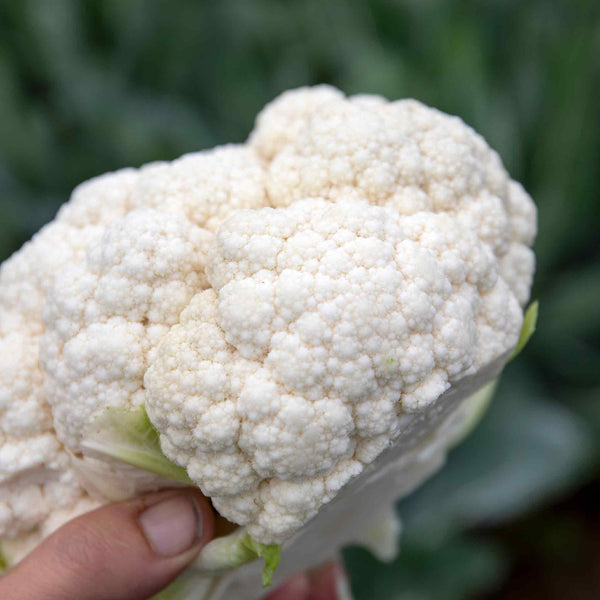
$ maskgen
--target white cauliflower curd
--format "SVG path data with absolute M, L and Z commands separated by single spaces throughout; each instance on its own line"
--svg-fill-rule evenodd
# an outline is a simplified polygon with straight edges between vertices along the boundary
M 206 286 L 204 255 L 216 217 L 223 218 L 239 209 L 266 205 L 261 164 L 252 150 L 242 146 L 227 146 L 210 151 L 187 155 L 171 163 L 155 163 L 138 170 L 128 169 L 96 178 L 77 187 L 56 218 L 0 267 L 0 538 L 20 536 L 36 529 L 47 529 L 45 522 L 55 510 L 67 510 L 86 498 L 90 478 L 81 479 L 81 465 L 67 455 L 78 451 L 85 426 L 107 406 L 131 407 L 143 404 L 143 377 L 151 351 L 194 293 Z
M 398 531 L 376 519 L 439 467 L 518 344 L 535 268 L 536 206 L 521 186 L 510 179 L 498 155 L 464 122 L 410 99 L 391 102 L 377 96 L 346 97 L 334 88 L 323 86 L 288 91 L 264 108 L 246 145 L 226 146 L 100 177 L 78 187 L 54 220 L 0 267 L 0 534 L 6 556 L 14 563 L 63 520 L 106 501 L 177 482 L 198 486 L 222 516 L 240 527 L 235 533 L 207 545 L 195 567 L 203 577 L 238 565 L 260 554 L 272 568 L 284 543 L 280 577 L 315 564 L 347 542 L 374 543 L 372 534 L 357 535 L 353 522 L 370 523 L 369 531 Z M 251 564 L 228 575 L 220 585 L 229 598 L 256 598 Z
M 145 378 L 148 414 L 160 433 L 164 454 L 184 468 L 224 517 L 247 526 L 251 536 L 264 543 L 280 543 L 289 537 L 402 433 L 403 415 L 423 410 L 458 380 L 515 347 L 521 325 L 521 308 L 498 273 L 497 262 L 488 246 L 446 214 L 421 213 L 401 218 L 393 210 L 351 200 L 334 204 L 321 200 L 304 200 L 286 208 L 239 212 L 222 225 L 209 256 L 208 275 L 212 288 L 197 295 L 164 340 Z

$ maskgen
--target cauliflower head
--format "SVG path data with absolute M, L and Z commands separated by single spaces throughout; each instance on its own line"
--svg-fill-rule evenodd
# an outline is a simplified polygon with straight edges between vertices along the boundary
M 234 538 L 263 556 L 272 543 L 301 548 L 306 563 L 306 536 L 325 516 L 339 528 L 319 540 L 321 557 L 350 536 L 340 531 L 356 507 L 347 491 L 372 485 L 378 465 L 385 465 L 388 483 L 371 507 L 380 514 L 437 468 L 465 422 L 473 421 L 467 396 L 495 378 L 517 345 L 535 269 L 536 207 L 521 185 L 511 179 L 498 156 L 476 132 L 460 120 L 413 100 L 388 101 L 377 96 L 346 97 L 333 87 L 321 86 L 287 91 L 262 110 L 248 141 L 98 177 L 78 187 L 54 220 L 0 267 L 0 535 L 17 558 L 63 520 L 103 501 L 161 487 L 169 478 L 200 487 L 221 515 L 243 528 Z M 97 436 L 107 414 L 140 415 L 152 442 L 147 449 L 162 467 L 142 473 L 115 453 L 98 451 Z M 135 418 L 108 418 L 114 431 L 135 422 Z M 147 432 L 128 440 L 132 452 Z M 202 564 L 216 564 L 205 553 Z

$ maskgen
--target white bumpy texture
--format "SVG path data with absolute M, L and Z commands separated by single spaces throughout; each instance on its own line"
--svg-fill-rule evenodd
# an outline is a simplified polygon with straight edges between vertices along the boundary
M 89 500 L 77 455 L 91 420 L 106 408 L 146 405 L 167 456 L 184 467 L 225 517 L 245 526 L 259 542 L 280 542 L 299 532 L 313 531 L 307 522 L 364 477 L 388 448 L 400 448 L 411 436 L 413 422 L 436 424 L 430 417 L 452 392 L 492 363 L 501 365 L 516 343 L 534 272 L 535 206 L 523 188 L 509 177 L 496 153 L 464 122 L 411 100 L 389 102 L 377 96 L 346 97 L 333 87 L 321 86 L 288 91 L 264 108 L 247 143 L 187 155 L 171 163 L 156 163 L 103 176 L 79 186 L 54 220 L 0 267 L 0 539 L 10 539 L 16 558 L 63 519 L 103 500 Z M 435 453 L 437 465 L 450 440 L 443 436 Z
M 452 117 L 411 99 L 389 102 L 378 96 L 357 96 L 347 99 L 339 91 L 327 86 L 287 91 L 265 108 L 258 118 L 250 142 L 267 164 L 266 186 L 272 206 L 286 206 L 302 198 L 321 197 L 335 202 L 351 199 L 365 200 L 372 204 L 388 206 L 405 215 L 422 211 L 446 213 L 477 233 L 481 240 L 489 244 L 500 262 L 501 275 L 523 305 L 528 301 L 536 260 L 530 247 L 536 235 L 536 209 L 531 199 L 519 184 L 510 179 L 497 153 L 490 148 L 482 137 L 457 117 Z
M 48 528 L 47 519 L 56 511 L 75 511 L 88 497 L 65 449 L 76 453 L 88 422 L 107 406 L 134 407 L 144 402 L 143 375 L 155 347 L 195 292 L 205 287 L 204 254 L 217 223 L 241 208 L 258 208 L 266 204 L 261 163 L 251 148 L 233 145 L 188 155 L 170 163 L 155 163 L 138 170 L 128 169 L 96 178 L 79 186 L 54 220 L 0 267 L 0 538 L 23 536 L 29 540 Z M 16 543 L 13 548 L 30 546 Z
M 402 434 L 405 415 L 424 410 L 461 377 L 472 374 L 516 345 L 521 324 L 521 310 L 515 296 L 497 273 L 497 263 L 489 246 L 446 214 L 423 213 L 402 218 L 390 209 L 351 200 L 334 204 L 321 200 L 305 200 L 286 208 L 239 212 L 221 227 L 209 257 L 208 277 L 213 288 L 197 295 L 164 340 L 145 378 L 148 413 L 162 435 L 161 442 L 167 457 L 182 465 L 224 517 L 247 526 L 252 536 L 263 543 L 280 543 L 291 536 L 347 483 Z
M 66 510 L 84 495 L 70 466 L 68 457 L 54 432 L 52 412 L 43 389 L 44 375 L 39 366 L 39 344 L 44 331 L 42 313 L 46 298 L 55 275 L 68 265 L 75 265 L 83 260 L 87 244 L 98 238 L 107 224 L 124 214 L 128 195 L 135 179 L 133 170 L 125 170 L 84 183 L 74 191 L 70 204 L 63 207 L 55 221 L 46 226 L 30 242 L 0 266 L 0 537 L 13 537 L 38 527 L 56 510 Z

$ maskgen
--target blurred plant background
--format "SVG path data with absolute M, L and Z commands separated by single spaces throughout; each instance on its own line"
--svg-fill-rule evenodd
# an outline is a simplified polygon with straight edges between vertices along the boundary
M 365 551 L 351 548 L 344 553 L 357 599 L 450 600 L 465 598 L 597 599 L 600 588 L 600 487 L 595 481 L 599 467 L 600 437 L 600 4 L 595 0 L 315 0 L 290 2 L 269 0 L 155 1 L 137 0 L 0 0 L 0 260 L 5 258 L 54 215 L 76 184 L 97 174 L 245 138 L 260 107 L 284 89 L 327 81 L 350 93 L 380 93 L 390 98 L 413 97 L 461 117 L 485 136 L 500 153 L 513 177 L 523 182 L 538 204 L 540 232 L 536 247 L 539 265 L 533 297 L 541 301 L 539 330 L 519 360 L 509 366 L 492 409 L 469 439 L 451 454 L 446 470 L 398 507 L 405 525 L 401 556 L 391 565 L 380 564 Z

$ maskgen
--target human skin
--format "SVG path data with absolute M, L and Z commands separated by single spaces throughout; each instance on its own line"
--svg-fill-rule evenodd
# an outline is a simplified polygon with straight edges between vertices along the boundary
M 264 598 L 264 600 L 335 600 L 339 598 L 338 591 L 339 583 L 345 576 L 342 567 L 333 561 L 323 565 L 314 571 L 297 575 L 291 578 L 276 590 Z
M 0 579 L 0 597 L 5 600 L 145 600 L 150 598 L 168 585 L 196 556 L 214 536 L 214 514 L 209 502 L 198 490 L 189 488 L 182 490 L 170 490 L 146 495 L 122 502 L 109 504 L 70 521 L 49 537 L 29 555 Z M 333 562 L 312 573 L 296 576 L 267 596 L 267 600 L 335 600 L 337 595 L 335 590 L 339 569 Z

